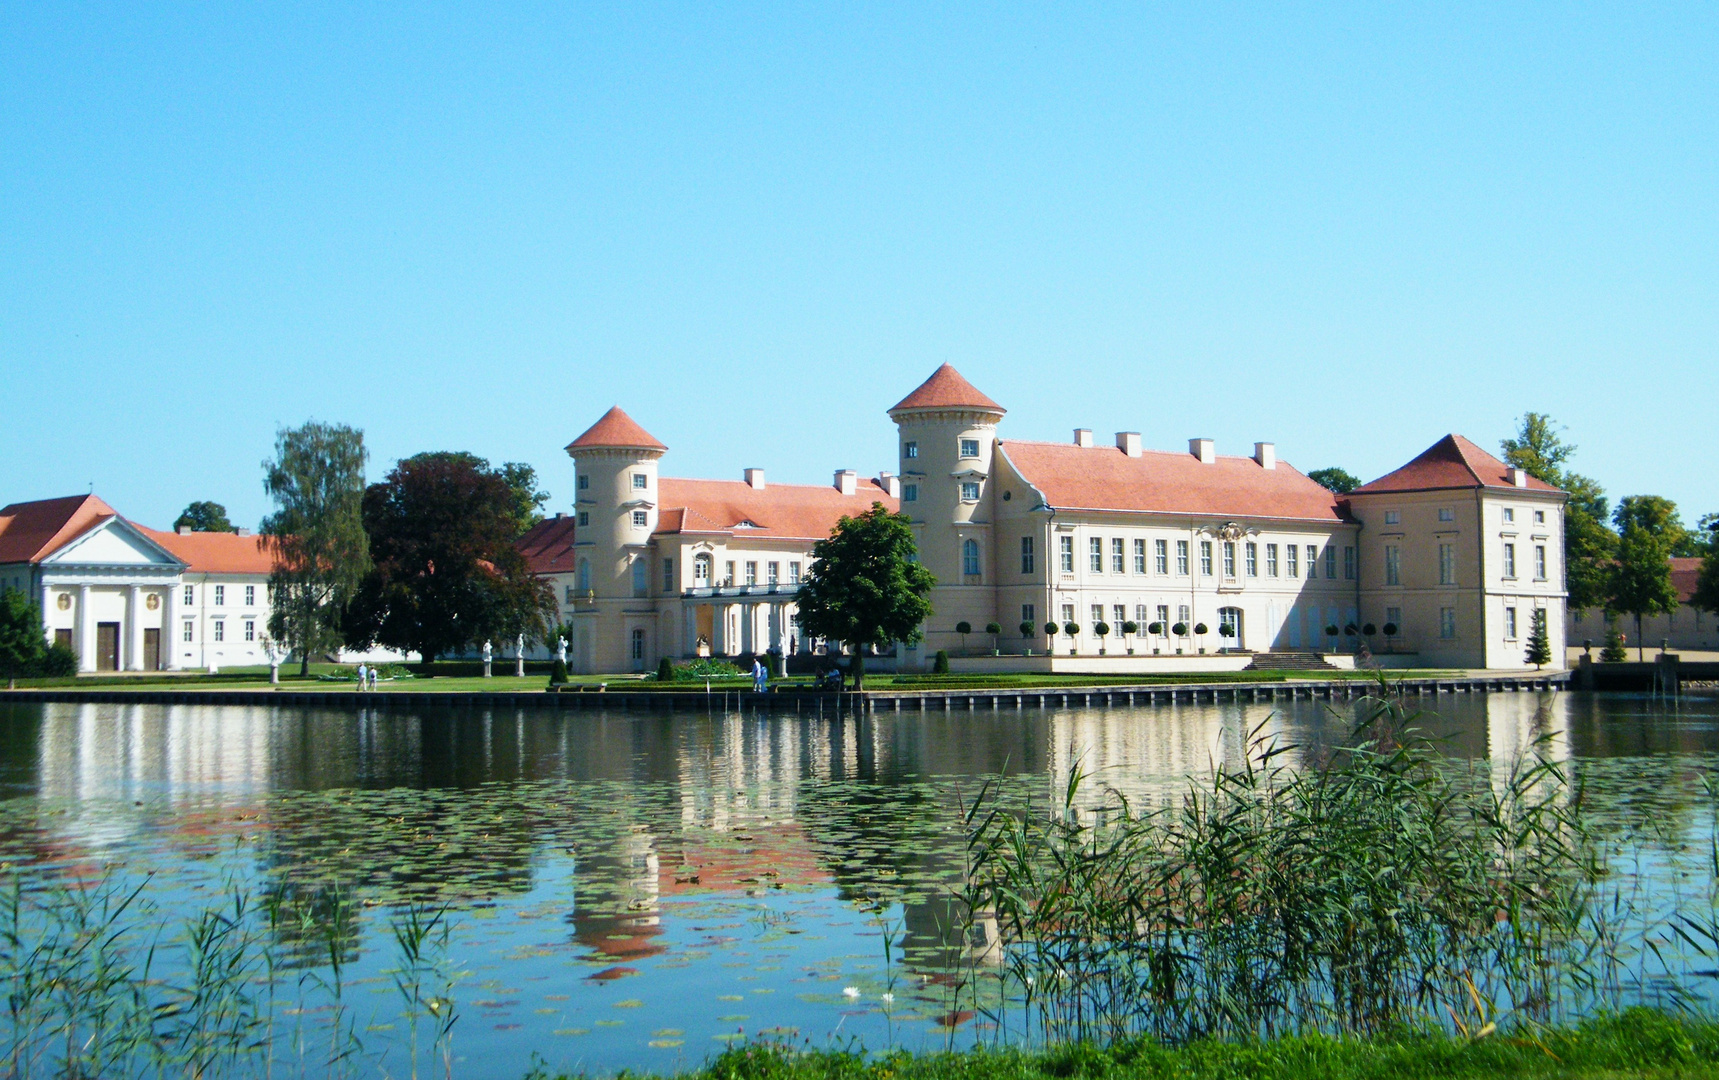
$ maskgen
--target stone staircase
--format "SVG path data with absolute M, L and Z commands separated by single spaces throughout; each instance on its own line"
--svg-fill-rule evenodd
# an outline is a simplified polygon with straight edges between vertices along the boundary
M 1267 652 L 1257 654 L 1246 670 L 1259 671 L 1330 671 L 1338 669 L 1326 661 L 1321 653 L 1313 652 Z

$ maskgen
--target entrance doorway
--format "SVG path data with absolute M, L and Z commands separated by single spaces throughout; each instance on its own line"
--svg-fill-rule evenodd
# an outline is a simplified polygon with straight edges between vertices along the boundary
M 1237 650 L 1245 649 L 1243 634 L 1243 614 L 1241 609 L 1234 607 L 1224 607 L 1218 611 L 1220 627 L 1228 627 L 1231 633 L 1223 633 L 1220 629 L 1220 637 L 1224 642 L 1224 647 Z
M 120 638 L 120 624 L 116 622 L 103 622 L 96 625 L 96 671 L 118 671 L 120 667 L 119 660 Z
M 54 632 L 54 646 L 68 650 L 72 649 L 73 633 L 71 629 L 56 629 Z
M 144 632 L 143 653 L 143 669 L 147 671 L 156 671 L 161 669 L 161 657 L 160 653 L 161 639 L 161 630 L 157 628 L 146 628 Z

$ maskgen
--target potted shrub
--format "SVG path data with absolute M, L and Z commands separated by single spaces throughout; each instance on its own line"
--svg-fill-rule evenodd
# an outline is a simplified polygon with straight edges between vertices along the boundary
M 1331 641 L 1331 647 L 1335 650 L 1337 646 L 1336 640 L 1339 636 L 1339 627 L 1335 624 L 1328 624 L 1325 628 L 1325 634 Z
M 1205 654 L 1206 649 L 1203 643 L 1203 638 L 1209 631 L 1208 626 L 1201 621 L 1194 626 L 1194 634 L 1199 640 L 1198 650 L 1199 654 Z
M 1392 622 L 1386 622 L 1382 628 L 1386 641 L 1387 647 L 1387 651 L 1394 651 L 1395 643 L 1399 630 L 1398 625 Z
M 1134 650 L 1131 637 L 1139 632 L 1139 624 L 1131 620 L 1123 622 L 1121 629 L 1125 642 L 1128 655 L 1133 655 Z
M 1186 638 L 1188 633 L 1188 627 L 1186 623 L 1178 621 L 1171 628 L 1172 633 L 1178 640 L 1182 640 Z M 1185 648 L 1179 644 L 1176 649 L 1176 654 L 1181 655 Z
M 1221 622 L 1217 631 L 1220 637 L 1226 640 L 1235 637 L 1236 633 L 1235 627 L 1231 624 L 1227 622 Z M 1229 651 L 1229 645 L 1220 646 L 1220 652 L 1225 652 Z
M 1062 629 L 1065 635 L 1072 639 L 1077 638 L 1079 633 L 1079 627 L 1077 623 L 1070 621 L 1064 624 Z M 1078 650 L 1078 644 L 1071 641 L 1070 651 L 1070 655 L 1076 655 Z
M 1159 637 L 1164 635 L 1166 627 L 1162 621 L 1154 621 L 1148 625 L 1147 630 L 1148 634 L 1154 637 Z M 1154 643 L 1153 650 L 1153 654 L 1158 656 L 1161 647 Z
M 1000 635 L 1002 631 L 1002 627 L 996 622 L 989 622 L 985 628 L 985 632 L 993 637 L 993 655 L 1000 655 Z
M 966 621 L 960 621 L 955 625 L 955 630 L 962 639 L 962 652 L 965 654 L 967 650 L 966 637 L 973 631 L 970 623 Z
M 1032 656 L 1032 648 L 1030 644 L 1036 632 L 1036 627 L 1034 623 L 1030 621 L 1024 621 L 1020 623 L 1018 628 L 1023 638 L 1029 642 L 1025 650 L 1027 656 Z
M 935 674 L 947 674 L 949 671 L 949 661 L 947 651 L 939 649 L 934 658 L 932 672 Z
M 1101 620 L 1094 624 L 1093 630 L 1099 641 L 1099 654 L 1104 656 L 1106 652 L 1105 645 L 1105 640 L 1111 629 L 1108 623 Z

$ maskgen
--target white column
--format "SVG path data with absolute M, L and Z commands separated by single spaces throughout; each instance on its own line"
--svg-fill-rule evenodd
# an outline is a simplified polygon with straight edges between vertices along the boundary
M 748 654 L 756 652 L 756 605 L 751 603 L 740 604 L 740 652 Z
M 88 584 L 79 585 L 79 593 L 77 603 L 76 621 L 80 671 L 94 671 L 96 666 L 95 649 L 95 623 L 89 618 L 90 588 Z
M 787 654 L 786 645 L 786 605 L 782 603 L 771 604 L 770 615 L 772 624 L 770 636 L 771 648 L 785 658 Z
M 142 587 L 134 584 L 128 590 L 127 625 L 125 634 L 127 653 L 124 666 L 127 671 L 143 671 L 143 604 Z
M 42 631 L 45 639 L 50 645 L 53 641 L 53 635 L 49 627 L 49 618 L 51 591 L 47 583 L 43 582 L 41 586 L 41 595 L 40 604 L 43 622 Z
M 162 664 L 168 670 L 178 670 L 179 627 L 176 613 L 180 585 L 175 581 L 164 590 L 164 595 L 161 636 Z

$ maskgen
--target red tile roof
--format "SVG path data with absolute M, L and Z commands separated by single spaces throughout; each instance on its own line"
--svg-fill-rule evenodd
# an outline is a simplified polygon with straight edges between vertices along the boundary
M 575 517 L 568 515 L 549 518 L 532 527 L 516 543 L 533 574 L 570 573 L 574 568 Z
M 1355 494 L 1391 493 L 1450 489 L 1497 488 L 1515 489 L 1508 476 L 1509 466 L 1462 436 L 1451 434 L 1440 440 L 1404 466 L 1356 489 Z M 1526 490 L 1549 492 L 1559 490 L 1536 478 L 1528 477 Z
M 827 537 L 841 516 L 855 516 L 868 510 L 875 501 L 895 513 L 900 505 L 875 479 L 858 481 L 855 495 L 845 497 L 833 486 L 770 484 L 759 490 L 742 481 L 662 478 L 658 481 L 660 507 L 657 530 L 658 534 L 716 532 L 771 539 L 821 539 Z
M 1672 583 L 1677 592 L 1680 603 L 1689 603 L 1696 589 L 1700 571 L 1703 561 L 1703 557 L 1670 557 Z
M 925 382 L 889 410 L 891 414 L 904 410 L 971 407 L 983 409 L 1003 414 L 1006 410 L 978 390 L 946 362 L 938 368 Z
M 268 575 L 273 569 L 273 538 L 259 535 L 241 535 L 230 532 L 194 532 L 160 531 L 138 526 L 139 530 L 187 565 L 187 572 L 200 573 Z
M 998 445 L 1006 460 L 1056 509 L 1106 510 L 1337 522 L 1345 520 L 1336 496 L 1279 459 L 1270 471 L 1248 457 L 1219 457 L 1212 464 L 1203 464 L 1192 454 L 1146 450 L 1136 459 L 1113 447 L 1082 447 L 1070 444 L 1001 440 Z
M 619 407 L 615 405 L 594 424 L 565 448 L 570 452 L 578 448 L 639 448 L 666 451 L 667 447 L 648 433 Z
M 118 515 L 107 503 L 92 494 L 12 504 L 0 509 L 0 563 L 36 563 L 103 520 Z

